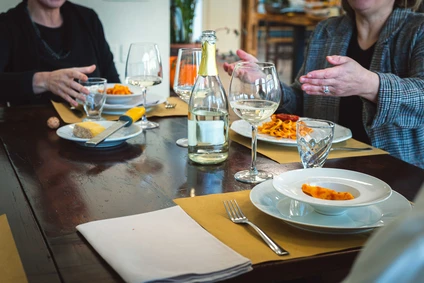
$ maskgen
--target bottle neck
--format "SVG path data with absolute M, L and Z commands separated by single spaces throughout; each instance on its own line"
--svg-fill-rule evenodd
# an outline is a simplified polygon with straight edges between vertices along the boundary
M 209 43 L 208 41 L 204 41 L 202 44 L 202 56 L 198 74 L 201 76 L 217 76 L 218 74 L 217 66 L 216 61 L 216 45 L 214 44 Z

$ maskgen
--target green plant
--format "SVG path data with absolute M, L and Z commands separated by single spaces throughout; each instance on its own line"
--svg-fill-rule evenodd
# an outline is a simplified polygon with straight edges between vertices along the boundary
M 197 0 L 171 0 L 171 43 L 192 43 L 193 23 L 195 11 Z

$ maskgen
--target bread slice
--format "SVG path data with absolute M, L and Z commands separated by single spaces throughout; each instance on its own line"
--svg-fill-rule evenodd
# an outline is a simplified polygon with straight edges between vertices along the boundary
M 88 122 L 84 122 L 78 123 L 74 125 L 73 134 L 75 137 L 82 138 L 90 139 L 97 135 L 105 130 L 105 127 L 102 126 L 94 122 L 86 121 Z

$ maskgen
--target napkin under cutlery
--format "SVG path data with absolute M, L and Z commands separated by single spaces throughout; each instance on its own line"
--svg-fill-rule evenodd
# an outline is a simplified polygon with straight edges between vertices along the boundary
M 79 225 L 76 228 L 88 241 L 101 256 L 115 269 L 126 282 L 213 282 L 233 277 L 251 270 L 251 261 L 237 253 L 221 242 L 205 230 L 178 206 L 172 207 L 142 214 L 104 220 L 95 221 Z

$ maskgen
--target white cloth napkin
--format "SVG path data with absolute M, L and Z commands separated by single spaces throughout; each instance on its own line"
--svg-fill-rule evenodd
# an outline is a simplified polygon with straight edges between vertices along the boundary
M 233 277 L 251 270 L 251 264 L 250 260 L 240 255 L 221 242 L 205 230 L 178 206 L 137 215 L 90 222 L 76 227 L 94 248 L 122 277 L 127 282 L 212 282 Z

